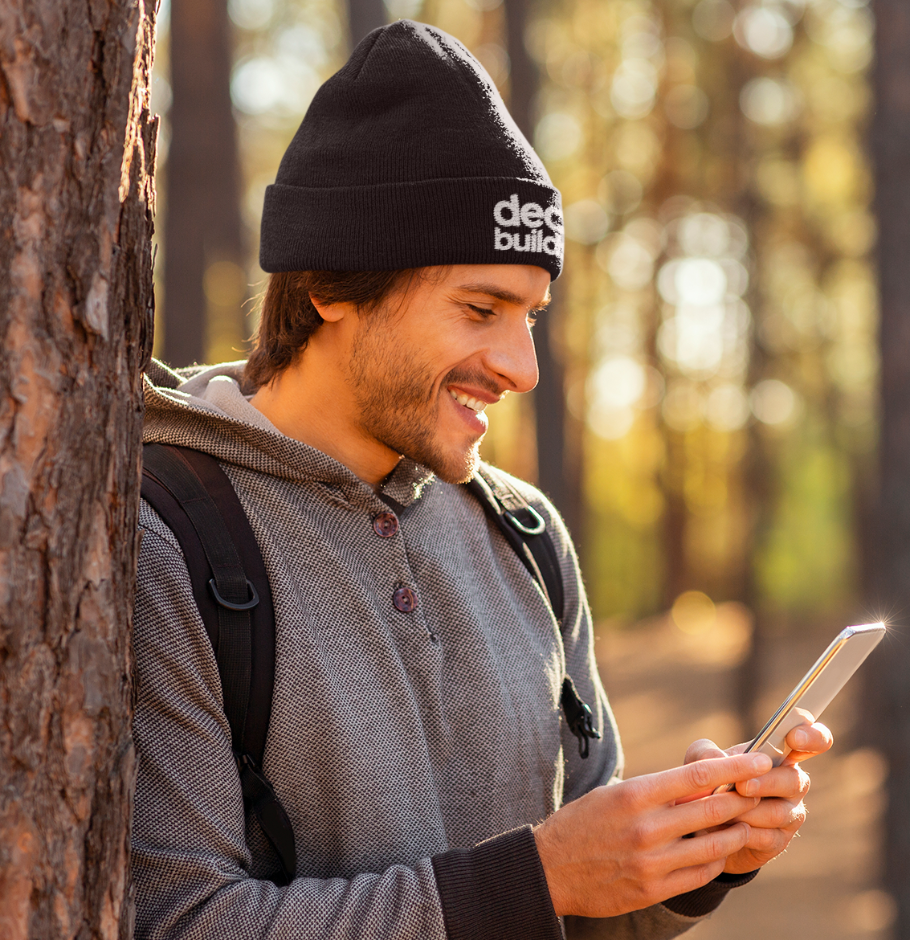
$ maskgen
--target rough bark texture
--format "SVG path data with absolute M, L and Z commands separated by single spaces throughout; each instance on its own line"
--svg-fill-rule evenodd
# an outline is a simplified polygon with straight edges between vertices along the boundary
M 172 136 L 168 155 L 164 250 L 164 359 L 174 365 L 185 365 L 206 360 L 207 307 L 212 315 L 227 322 L 215 325 L 233 336 L 235 343 L 244 333 L 241 305 L 245 295 L 242 288 L 244 256 L 240 207 L 240 177 L 235 125 L 230 94 L 232 47 L 226 0 L 173 0 L 170 23 L 172 102 L 170 114 Z M 240 285 L 210 283 L 219 279 L 215 265 L 226 265 L 240 277 Z M 209 287 L 214 303 L 208 303 L 205 286 L 207 272 L 211 270 Z
M 141 404 L 140 367 L 151 346 L 152 304 L 150 247 L 155 126 L 147 110 L 154 9 L 151 0 L 6 0 L 0 7 L 0 441 L 0 938 L 123 938 L 131 935 L 127 867 L 133 766 L 129 639 L 135 557 Z
M 877 22 L 873 139 L 879 242 L 881 381 L 880 482 L 878 517 L 878 557 L 870 569 L 877 573 L 872 586 L 874 606 L 902 625 L 885 652 L 873 661 L 878 672 L 873 687 L 878 708 L 869 728 L 877 729 L 889 764 L 889 803 L 885 823 L 885 882 L 897 901 L 898 915 L 894 930 L 894 940 L 910 940 L 910 704 L 910 649 L 906 641 L 906 625 L 910 616 L 910 262 L 910 21 L 910 7 L 905 0 L 877 0 L 874 6 Z

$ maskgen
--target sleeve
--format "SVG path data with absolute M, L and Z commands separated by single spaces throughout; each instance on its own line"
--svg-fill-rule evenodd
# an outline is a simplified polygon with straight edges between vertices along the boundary
M 564 722 L 562 736 L 565 770 L 564 803 L 571 802 L 598 786 L 616 783 L 622 778 L 623 758 L 618 729 L 597 669 L 592 621 L 578 561 L 570 536 L 558 512 L 545 498 L 525 485 L 525 495 L 544 516 L 560 560 L 565 598 L 563 629 L 566 668 L 580 696 L 591 707 L 595 726 L 601 733 L 601 740 L 590 741 L 589 758 L 581 759 L 577 740 Z M 717 908 L 732 888 L 749 883 L 756 873 L 740 876 L 721 876 L 703 887 L 642 910 L 613 918 L 593 919 L 577 917 L 564 917 L 565 936 L 571 939 L 632 940 L 637 937 L 658 940 L 673 937 L 691 928 Z
M 138 763 L 132 839 L 132 873 L 136 896 L 136 940 L 223 940 L 305 940 L 469 940 L 486 935 L 504 940 L 560 940 L 561 936 L 530 825 L 502 834 L 469 849 L 453 850 L 383 871 L 359 873 L 350 878 L 298 878 L 285 888 L 254 876 L 241 791 L 233 757 L 216 661 L 192 594 L 191 583 L 179 544 L 160 517 L 143 501 L 140 511 L 142 531 L 134 625 L 137 694 L 134 727 Z

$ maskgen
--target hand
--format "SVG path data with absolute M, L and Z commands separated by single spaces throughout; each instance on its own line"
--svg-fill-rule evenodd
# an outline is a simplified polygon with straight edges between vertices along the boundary
M 820 723 L 805 723 L 791 730 L 786 739 L 791 751 L 781 765 L 758 778 L 737 783 L 736 789 L 741 795 L 761 798 L 761 803 L 735 820 L 749 824 L 752 834 L 743 847 L 728 858 L 723 870 L 730 874 L 740 874 L 758 869 L 786 850 L 806 818 L 806 810 L 803 800 L 810 787 L 809 775 L 799 766 L 801 762 L 828 750 L 834 742 L 830 730 Z M 692 744 L 686 754 L 685 763 L 742 753 L 747 745 L 741 744 L 724 752 L 711 741 L 703 739 Z
M 571 914 L 589 917 L 608 917 L 636 910 L 707 884 L 723 871 L 729 857 L 736 857 L 752 839 L 751 826 L 744 819 L 759 805 L 759 799 L 733 791 L 686 802 L 686 797 L 711 791 L 726 782 L 741 784 L 768 773 L 772 761 L 764 754 L 721 756 L 714 759 L 698 759 L 689 765 L 595 789 L 574 802 L 565 805 L 534 830 L 538 849 L 557 916 Z

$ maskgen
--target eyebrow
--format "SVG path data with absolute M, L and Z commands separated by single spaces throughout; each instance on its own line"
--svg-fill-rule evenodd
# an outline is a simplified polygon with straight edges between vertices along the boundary
M 477 283 L 459 285 L 454 289 L 471 293 L 484 294 L 517 306 L 527 306 L 523 297 L 513 292 L 491 284 Z M 547 307 L 551 300 L 549 286 L 545 298 L 539 303 L 531 305 L 528 309 L 534 311 L 541 311 Z

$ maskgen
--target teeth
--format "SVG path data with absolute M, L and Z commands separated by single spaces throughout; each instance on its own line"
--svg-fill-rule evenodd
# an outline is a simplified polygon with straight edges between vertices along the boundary
M 450 395 L 460 404 L 470 409 L 476 413 L 480 413 L 484 411 L 487 403 L 450 389 L 449 390 Z

